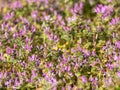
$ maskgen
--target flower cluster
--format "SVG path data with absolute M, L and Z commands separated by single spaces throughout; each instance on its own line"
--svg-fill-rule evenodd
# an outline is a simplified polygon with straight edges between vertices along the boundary
M 120 9 L 118 6 L 119 0 L 57 0 L 2 0 L 3 4 L 1 8 L 0 19 L 0 90 L 18 90 L 16 89 L 25 90 L 37 90 L 35 89 L 42 90 L 100 90 L 119 90 L 120 88 L 120 52 L 120 31 L 119 33 L 120 25 L 120 20 L 119 13 Z

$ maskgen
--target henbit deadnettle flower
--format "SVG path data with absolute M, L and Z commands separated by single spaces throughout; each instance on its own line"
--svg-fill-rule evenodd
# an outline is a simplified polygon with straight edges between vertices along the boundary
M 16 1 L 12 3 L 11 2 L 11 7 L 13 10 L 17 8 L 22 8 L 23 6 L 21 2 L 19 1 L 21 0 L 18 0 Z
M 96 56 L 96 55 L 95 51 L 92 51 L 92 55 L 95 56 Z
M 15 38 L 19 36 L 18 32 L 16 32 L 13 34 L 13 38 Z
M 115 44 L 116 47 L 120 49 L 120 41 L 116 41 Z
M 20 20 L 22 20 L 22 22 L 28 24 L 29 26 L 29 22 L 26 17 L 24 17 L 20 16 Z
M 7 86 L 10 84 L 9 81 L 6 81 L 5 84 Z
M 80 2 L 80 4 L 76 3 L 75 3 L 73 11 L 75 12 L 73 13 L 77 13 L 78 15 L 78 13 L 81 14 L 82 14 L 82 11 L 84 6 L 83 2 Z
M 38 11 L 36 10 L 32 12 L 31 15 L 33 19 L 36 19 L 38 15 Z
M 14 52 L 15 51 L 11 48 L 7 46 L 6 51 L 7 54 L 10 55 L 8 54 L 13 54 Z
M 20 82 L 17 77 L 16 79 L 15 77 L 15 83 L 14 83 L 16 87 L 20 86 Z
M 102 14 L 102 17 L 105 18 L 111 15 L 113 11 L 114 11 L 112 6 L 102 5 L 104 4 L 98 4 L 94 9 L 94 11 L 98 14 Z
M 118 61 L 120 58 L 116 55 L 114 55 L 114 60 Z
M 87 82 L 87 78 L 85 76 L 81 76 L 82 82 L 85 83 Z
M 120 79 L 120 71 L 119 72 L 118 70 L 117 75 Z
M 5 38 L 9 39 L 8 38 L 8 34 L 9 36 L 8 32 L 5 32 L 4 36 L 5 34 Z
M 27 31 L 25 30 L 20 29 L 19 36 L 21 37 L 27 33 Z
M 14 16 L 14 12 L 9 12 L 11 13 L 7 13 L 5 16 L 4 14 L 4 18 L 6 21 L 13 18 Z
M 62 87 L 62 90 L 65 90 L 65 87 Z
M 33 78 L 37 77 L 37 74 L 35 70 L 31 70 L 31 76 L 32 74 L 31 79 L 35 79 Z
M 32 33 L 36 32 L 36 29 L 34 25 L 32 25 L 31 30 Z
M 62 20 L 62 15 L 57 14 L 59 15 L 57 15 L 57 20 L 60 21 Z
M 119 17 L 115 18 L 112 18 L 112 19 L 109 24 L 112 25 L 118 24 L 120 19 Z

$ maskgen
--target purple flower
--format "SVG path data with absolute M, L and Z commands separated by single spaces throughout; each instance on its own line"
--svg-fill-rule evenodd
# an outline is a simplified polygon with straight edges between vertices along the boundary
M 67 90 L 71 90 L 71 86 L 69 85 L 68 84 Z
M 83 2 L 79 3 L 81 4 L 75 3 L 73 11 L 76 13 L 77 13 L 81 14 L 84 6 Z
M 23 23 L 29 24 L 29 21 L 24 17 L 20 16 L 20 20 L 21 19 Z
M 114 57 L 114 60 L 118 61 L 119 59 L 119 58 L 116 54 Z
M 54 41 L 57 42 L 58 42 L 58 36 L 56 35 L 54 35 Z
M 32 78 L 35 78 L 37 75 L 35 71 L 36 70 L 32 70 L 31 72 L 32 76 Z
M 30 79 L 26 78 L 26 82 L 30 82 Z
M 50 19 L 50 15 L 46 15 L 45 13 L 44 18 L 44 20 L 47 21 L 51 20 Z
M 107 63 L 106 66 L 108 68 L 111 70 L 114 68 L 113 64 L 111 64 Z
M 24 76 L 26 76 L 26 71 L 25 71 L 21 74 Z
M 88 51 L 84 49 L 83 49 L 82 53 L 83 52 L 85 57 L 86 57 L 90 55 L 89 51 Z
M 70 31 L 71 27 L 70 29 L 70 26 L 65 26 L 65 30 L 68 31 Z
M 8 33 L 6 31 L 5 34 L 4 34 L 7 39 L 8 39 Z
M 21 37 L 26 34 L 26 30 L 24 30 L 20 29 L 19 36 Z
M 20 86 L 20 82 L 17 77 L 16 79 L 15 77 L 15 82 L 14 83 L 16 87 Z
M 120 49 L 120 41 L 116 41 L 115 46 Z
M 36 60 L 35 59 L 36 57 L 33 53 L 33 55 L 28 57 L 30 61 Z
M 32 12 L 31 15 L 33 19 L 36 19 L 38 15 L 38 11 L 36 10 Z
M 51 27 L 45 27 L 44 32 L 45 34 L 49 34 L 50 28 Z
M 81 76 L 82 82 L 85 83 L 87 82 L 87 78 L 85 76 Z
M 62 16 L 61 15 L 57 15 L 57 20 L 60 21 L 62 20 Z
M 54 85 L 53 90 L 57 90 L 57 87 L 55 86 Z
M 17 36 L 20 35 L 16 32 L 13 34 L 13 38 L 19 37 Z
M 65 72 L 65 68 L 63 66 L 61 69 L 62 72 Z
M 5 84 L 7 87 L 9 85 L 9 81 L 6 81 Z
M 49 68 L 53 66 L 53 63 L 51 61 L 48 65 Z
M 31 29 L 32 33 L 36 31 L 36 28 L 32 25 Z
M 97 14 L 101 13 L 103 18 L 105 18 L 111 15 L 113 11 L 113 8 L 110 6 L 99 4 L 94 8 L 94 10 Z
M 119 72 L 118 70 L 117 75 L 120 79 L 120 71 Z
M 65 87 L 62 87 L 62 90 L 65 90 Z
M 14 50 L 12 48 L 8 47 L 6 48 L 6 52 L 9 56 L 9 54 L 13 54 L 14 52 Z
M 10 12 L 12 13 L 6 13 L 8 14 L 4 15 L 4 19 L 6 20 L 11 19 L 14 17 L 14 12 Z
M 4 74 L 4 78 L 7 78 L 7 71 L 5 71 Z
M 12 9 L 21 8 L 23 7 L 22 3 L 19 1 L 21 0 L 17 0 L 10 5 Z
M 92 55 L 95 56 L 96 56 L 96 55 L 95 51 L 92 51 Z
M 118 18 L 112 18 L 111 22 L 108 24 L 113 25 L 118 24 L 118 23 L 120 19 Z
M 2 23 L 1 26 L 2 30 L 6 29 L 5 28 L 5 23 Z

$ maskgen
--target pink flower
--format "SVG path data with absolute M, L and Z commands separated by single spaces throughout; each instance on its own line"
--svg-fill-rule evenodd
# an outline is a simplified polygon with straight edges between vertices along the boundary
M 120 41 L 116 41 L 115 46 L 120 49 Z
M 36 70 L 32 70 L 31 72 L 32 76 L 32 78 L 35 78 L 37 75 L 35 71 Z
M 18 37 L 18 33 L 16 31 L 13 35 L 13 39 L 14 38 Z
M 24 30 L 20 29 L 19 36 L 21 37 L 26 34 L 26 30 Z
M 14 16 L 14 12 L 10 12 L 12 13 L 6 13 L 8 14 L 4 15 L 4 19 L 7 20 L 12 19 Z
M 92 55 L 95 56 L 96 56 L 96 55 L 95 51 L 92 51 Z
M 32 33 L 36 31 L 36 28 L 32 25 L 31 29 Z
M 10 5 L 12 9 L 21 8 L 23 7 L 22 3 L 19 1 L 21 0 L 17 0 Z
M 79 3 L 81 4 L 75 3 L 73 11 L 76 13 L 77 13 L 81 14 L 84 6 L 83 2 Z
M 103 18 L 105 18 L 111 15 L 113 11 L 113 8 L 110 6 L 99 4 L 94 8 L 94 10 L 97 14 L 101 13 Z
M 71 90 L 71 86 L 69 84 L 67 90 Z
M 118 61 L 119 59 L 119 58 L 116 54 L 114 57 L 114 60 Z
M 120 71 L 119 72 L 118 70 L 117 75 L 120 79 Z
M 14 83 L 16 87 L 20 86 L 20 82 L 17 77 L 16 79 L 15 77 L 15 82 Z
M 113 25 L 118 24 L 118 23 L 120 19 L 118 18 L 112 18 L 111 22 L 108 24 Z
M 5 84 L 7 87 L 9 85 L 9 81 L 6 81 Z
M 85 76 L 81 76 L 82 82 L 85 83 L 87 82 L 87 78 Z
M 61 15 L 57 15 L 57 20 L 60 21 L 61 21 L 62 17 Z
M 13 54 L 14 52 L 14 50 L 12 48 L 8 47 L 6 48 L 6 52 L 9 56 L 9 54 Z
M 8 33 L 6 31 L 5 34 L 4 34 L 7 39 L 8 39 Z
M 62 90 L 65 90 L 65 87 L 62 87 Z
M 31 15 L 33 19 L 36 19 L 38 15 L 38 11 L 36 10 L 32 12 Z

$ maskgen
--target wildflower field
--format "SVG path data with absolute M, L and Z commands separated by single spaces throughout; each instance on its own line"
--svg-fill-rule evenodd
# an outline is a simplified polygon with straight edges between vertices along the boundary
M 120 90 L 120 0 L 0 0 L 0 90 Z

